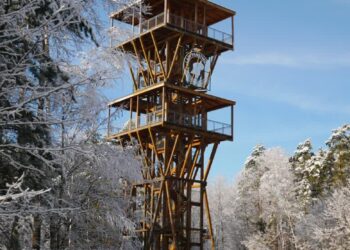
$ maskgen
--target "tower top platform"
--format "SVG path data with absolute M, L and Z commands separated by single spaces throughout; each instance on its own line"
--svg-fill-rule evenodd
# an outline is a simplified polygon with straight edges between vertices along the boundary
M 121 9 L 116 12 L 111 13 L 110 18 L 132 25 L 138 25 L 143 18 L 134 14 L 134 21 L 133 18 L 133 12 L 137 6 L 141 4 L 141 3 L 150 8 L 150 13 L 146 15 L 146 19 L 151 18 L 160 14 L 163 13 L 166 6 L 170 7 L 170 13 L 179 12 L 183 12 L 183 15 L 187 17 L 193 15 L 195 5 L 201 9 L 205 9 L 205 15 L 204 12 L 198 12 L 197 18 L 201 20 L 209 26 L 224 20 L 235 15 L 236 12 L 214 3 L 206 0 L 148 0 L 144 1 L 137 1 Z M 205 19 L 202 17 L 205 16 Z

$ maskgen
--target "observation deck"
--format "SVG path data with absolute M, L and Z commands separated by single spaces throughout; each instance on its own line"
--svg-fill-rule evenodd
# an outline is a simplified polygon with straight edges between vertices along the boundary
M 157 127 L 165 131 L 178 130 L 195 134 L 199 137 L 204 136 L 210 138 L 214 141 L 219 140 L 233 140 L 233 114 L 235 102 L 233 101 L 202 93 L 190 89 L 186 89 L 171 85 L 166 85 L 163 83 L 153 87 L 116 100 L 109 103 L 109 116 L 108 139 L 128 138 L 130 134 L 137 133 L 141 135 L 148 132 L 149 128 Z M 226 113 L 230 114 L 228 121 L 224 122 L 214 120 L 209 118 L 210 114 L 223 109 L 231 109 Z M 168 104 L 164 104 L 162 99 L 159 99 L 157 103 L 150 105 L 148 101 L 154 97 L 166 92 L 169 99 L 164 101 Z M 180 107 L 175 104 L 181 99 L 182 103 L 185 99 L 187 104 Z M 203 108 L 195 110 L 194 106 L 200 106 Z M 117 117 L 116 122 L 114 121 L 113 117 Z
M 152 1 L 148 1 L 152 8 L 150 11 L 152 15 L 146 15 L 139 13 L 135 13 L 134 6 L 141 3 L 138 2 L 111 15 L 112 20 L 117 20 L 130 26 L 128 30 L 127 28 L 124 36 L 118 36 L 118 38 L 112 39 L 112 45 L 127 52 L 134 53 L 132 42 L 137 38 L 142 37 L 145 50 L 153 45 L 153 40 L 162 41 L 181 33 L 184 37 L 183 41 L 192 41 L 194 37 L 202 42 L 207 43 L 206 56 L 209 56 L 216 52 L 220 53 L 234 48 L 234 18 L 235 12 L 213 3 L 209 1 L 178 1 L 167 1 L 172 8 L 165 6 L 168 11 L 164 11 L 164 2 L 159 1 L 156 5 Z M 230 18 L 231 24 L 226 26 L 232 27 L 229 34 L 215 27 L 219 24 L 229 20 Z M 191 14 L 195 8 L 195 15 L 189 14 L 183 10 L 187 9 Z M 177 12 L 177 7 L 182 12 Z

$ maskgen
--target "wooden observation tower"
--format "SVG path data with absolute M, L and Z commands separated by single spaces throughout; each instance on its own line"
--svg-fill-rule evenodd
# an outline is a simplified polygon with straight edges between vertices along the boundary
M 207 241 L 213 246 L 213 232 L 206 189 L 208 175 L 220 141 L 233 141 L 233 109 L 236 102 L 208 94 L 211 84 L 211 79 L 219 54 L 233 49 L 233 20 L 235 12 L 206 0 L 146 0 L 127 7 L 111 15 L 112 23 L 118 21 L 123 27 L 130 26 L 129 36 L 118 42 L 113 41 L 113 46 L 131 55 L 133 59 L 129 64 L 134 93 L 109 103 L 109 115 L 108 140 L 117 140 L 124 145 L 137 140 L 139 147 L 139 154 L 143 161 L 142 180 L 131 187 L 131 214 L 137 222 L 137 231 L 143 243 L 144 249 L 203 249 Z M 142 5 L 150 7 L 147 13 L 141 12 Z M 215 118 L 226 119 L 219 123 Z M 218 27 L 222 27 L 228 31 L 220 31 Z

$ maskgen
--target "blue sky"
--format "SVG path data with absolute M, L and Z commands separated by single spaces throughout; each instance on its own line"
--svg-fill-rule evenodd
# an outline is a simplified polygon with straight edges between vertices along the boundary
M 232 177 L 241 169 L 244 162 L 254 146 L 259 143 L 269 147 L 279 146 L 284 148 L 287 153 L 293 153 L 298 143 L 310 137 L 313 142 L 315 150 L 323 146 L 333 129 L 350 122 L 350 0 L 295 0 L 291 1 L 269 0 L 236 0 L 215 2 L 235 10 L 237 14 L 235 21 L 235 51 L 224 54 L 219 60 L 212 81 L 212 93 L 234 99 L 237 103 L 235 115 L 235 141 L 231 143 L 223 143 L 219 149 L 214 164 L 212 176 L 221 175 Z
M 269 147 L 281 146 L 291 155 L 298 144 L 308 138 L 312 140 L 316 150 L 324 145 L 332 130 L 350 121 L 350 0 L 264 0 L 236 0 L 232 1 L 222 0 L 215 2 L 236 11 L 235 26 L 235 51 L 223 54 L 219 59 L 212 79 L 211 94 L 238 101 L 235 110 L 235 141 L 221 143 L 211 172 L 211 178 L 221 175 L 231 178 L 237 174 L 254 146 L 259 143 Z M 130 88 L 126 77 L 118 92 L 129 92 Z

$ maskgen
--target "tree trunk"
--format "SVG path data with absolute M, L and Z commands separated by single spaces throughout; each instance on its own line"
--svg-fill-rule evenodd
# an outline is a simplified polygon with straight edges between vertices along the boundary
M 58 250 L 60 249 L 60 245 L 59 228 L 59 219 L 58 219 L 54 217 L 58 215 L 52 215 L 50 218 L 50 249 L 53 250 Z
M 12 250 L 19 250 L 21 249 L 20 244 L 19 238 L 18 225 L 19 218 L 20 217 L 16 216 L 12 224 L 11 234 L 10 237 L 9 246 L 8 248 Z
M 35 250 L 40 250 L 41 238 L 41 229 L 42 221 L 40 215 L 34 215 L 33 227 L 32 244 L 32 248 Z

